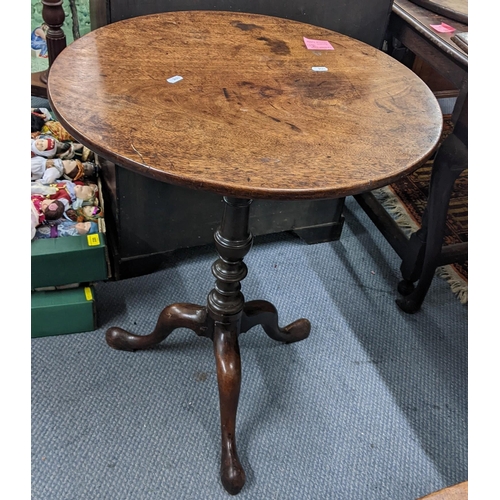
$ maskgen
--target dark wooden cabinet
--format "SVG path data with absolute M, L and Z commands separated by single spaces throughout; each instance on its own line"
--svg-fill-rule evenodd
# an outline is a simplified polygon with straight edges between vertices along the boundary
M 376 47 L 381 48 L 392 7 L 393 0 L 308 0 L 150 0 L 90 0 L 90 8 L 92 29 L 121 20 L 143 15 L 161 12 L 189 10 L 218 10 L 246 12 L 277 16 L 304 22 L 340 32 Z
M 121 279 L 142 275 L 155 270 L 165 259 L 169 253 L 175 250 L 213 243 L 214 232 L 220 223 L 223 207 L 222 196 L 205 191 L 195 190 L 156 181 L 101 159 L 104 180 L 103 191 L 106 207 L 106 224 L 108 247 L 115 279 Z M 256 236 L 287 231 L 291 231 L 308 243 L 338 240 L 342 231 L 344 198 L 330 200 L 293 201 L 253 200 L 250 211 L 250 230 Z

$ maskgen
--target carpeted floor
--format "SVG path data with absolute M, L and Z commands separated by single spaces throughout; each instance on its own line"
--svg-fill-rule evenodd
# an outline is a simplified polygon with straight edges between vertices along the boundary
M 459 303 L 444 280 L 434 280 L 421 311 L 412 316 L 401 312 L 394 302 L 399 274 L 399 258 L 353 199 L 347 198 L 342 240 L 309 246 L 288 233 L 259 237 L 245 260 L 250 270 L 241 287 L 247 300 L 264 299 L 276 304 L 282 326 L 304 316 L 313 322 L 310 338 L 287 346 L 270 340 L 258 326 L 241 336 L 242 384 L 237 422 L 238 450 L 248 478 L 239 499 L 325 500 L 411 500 L 468 478 L 467 369 L 467 307 Z M 104 341 L 105 329 L 116 324 L 141 334 L 150 333 L 163 306 L 183 300 L 203 304 L 214 281 L 209 269 L 216 256 L 213 246 L 175 252 L 164 269 L 150 275 L 123 281 L 96 283 L 98 329 L 92 332 L 32 339 L 31 482 L 33 500 L 91 500 L 229 499 L 218 478 L 220 437 L 216 375 L 211 342 L 183 329 L 176 330 L 160 347 L 134 353 L 111 350 Z

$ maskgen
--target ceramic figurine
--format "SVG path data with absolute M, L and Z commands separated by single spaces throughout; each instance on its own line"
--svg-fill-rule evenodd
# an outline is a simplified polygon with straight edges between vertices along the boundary
M 49 119 L 50 115 L 46 108 L 31 108 L 31 137 L 34 138 L 41 134 L 42 129 L 45 124 L 45 122 Z
M 90 221 L 94 222 L 98 222 L 99 219 L 104 217 L 103 211 L 100 207 L 88 202 L 83 202 L 83 206 L 75 210 L 73 209 L 68 209 L 65 213 L 66 217 L 73 221 L 80 222 Z
M 48 52 L 46 39 L 46 35 L 49 27 L 46 23 L 42 23 L 41 26 L 36 27 L 31 33 L 31 49 L 38 51 L 38 57 L 43 58 L 48 58 Z
M 41 156 L 47 158 L 52 158 L 56 156 L 57 150 L 57 142 L 55 138 L 51 136 L 47 135 L 38 135 L 35 139 L 31 139 L 31 157 L 36 155 Z
M 83 206 L 83 202 L 89 202 L 95 205 L 99 205 L 98 194 L 98 186 L 94 183 L 86 183 L 79 181 L 74 182 L 66 180 L 60 180 L 49 185 L 45 185 L 39 180 L 31 183 L 31 194 L 41 194 L 50 199 L 60 199 L 65 205 L 67 210 L 69 208 L 77 209 Z
M 98 170 L 97 165 L 91 162 L 82 162 L 76 159 L 66 160 L 62 160 L 58 158 L 47 159 L 42 156 L 35 155 L 31 159 L 31 181 L 39 180 L 44 184 L 50 184 L 59 179 L 65 179 L 75 181 L 90 177 L 92 178 L 96 177 Z
M 84 222 L 62 221 L 57 224 L 51 225 L 44 225 L 36 227 L 35 239 L 42 239 L 62 237 L 86 235 L 89 234 L 94 234 L 98 232 L 98 224 L 90 221 Z
M 34 194 L 31 197 L 31 239 L 33 239 L 36 233 L 36 228 L 48 221 L 55 221 L 60 219 L 64 216 L 65 206 L 60 200 L 50 200 L 42 195 Z
M 42 134 L 49 134 L 56 138 L 58 141 L 65 142 L 69 141 L 76 142 L 74 138 L 63 128 L 60 122 L 51 119 L 45 121 L 40 130 Z

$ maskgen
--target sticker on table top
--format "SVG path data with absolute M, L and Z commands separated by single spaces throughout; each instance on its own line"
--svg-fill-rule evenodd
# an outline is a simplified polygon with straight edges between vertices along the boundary
M 311 69 L 314 71 L 322 72 L 327 71 L 328 71 L 328 68 L 320 66 L 316 67 L 312 67 Z
M 93 300 L 93 298 L 92 291 L 90 287 L 84 287 L 84 292 L 86 300 L 89 301 Z
M 305 37 L 303 37 L 303 39 L 307 49 L 314 50 L 334 50 L 334 47 L 328 41 L 324 40 L 319 40 L 309 39 Z
M 88 246 L 98 246 L 100 245 L 100 241 L 99 234 L 91 234 L 87 235 L 87 242 Z
M 442 23 L 438 25 L 430 25 L 430 27 L 434 29 L 436 31 L 443 33 L 451 33 L 455 31 L 457 31 L 453 27 L 445 23 Z
M 182 80 L 184 78 L 181 76 L 177 75 L 167 79 L 167 82 L 172 83 L 177 83 L 177 82 Z

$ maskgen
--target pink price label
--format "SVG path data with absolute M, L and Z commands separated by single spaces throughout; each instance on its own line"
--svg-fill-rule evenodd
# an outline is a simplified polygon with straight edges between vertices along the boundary
M 334 50 L 334 47 L 328 41 L 324 40 L 319 40 L 309 39 L 305 37 L 303 37 L 303 39 L 307 49 L 314 50 Z
M 435 30 L 435 31 L 443 33 L 451 33 L 455 31 L 457 31 L 453 27 L 445 23 L 441 23 L 440 25 L 431 25 L 429 26 Z

